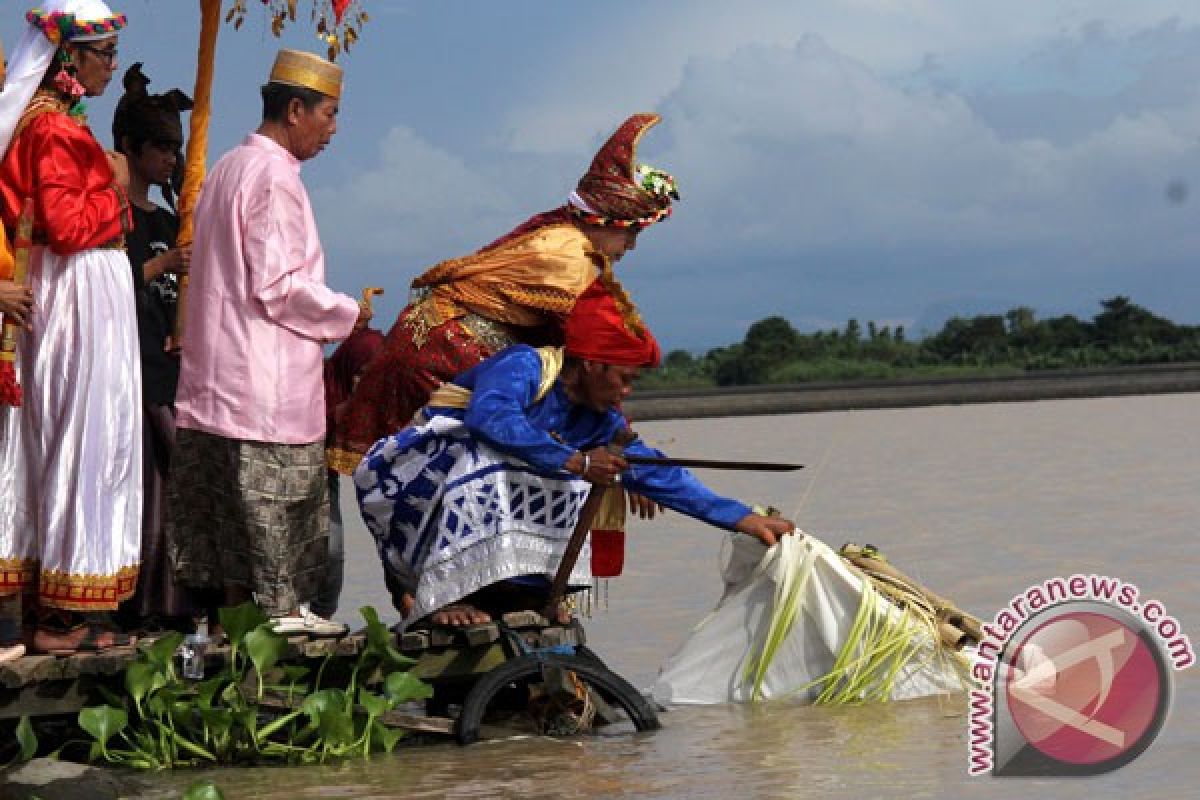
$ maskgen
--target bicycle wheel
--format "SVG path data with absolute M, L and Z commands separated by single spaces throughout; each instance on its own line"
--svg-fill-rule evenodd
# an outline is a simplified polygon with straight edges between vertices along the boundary
M 609 710 L 622 712 L 630 725 L 637 731 L 657 730 L 660 726 L 655 709 L 631 684 L 592 658 L 569 655 L 532 653 L 514 658 L 484 675 L 468 692 L 456 724 L 456 735 L 460 744 L 467 745 L 479 741 L 486 716 L 491 712 L 503 710 L 529 715 L 542 733 L 569 735 L 583 730 L 571 730 L 564 720 L 588 715 L 586 708 L 591 705 L 594 714 L 597 696 Z M 575 687 L 575 700 L 584 708 L 567 708 L 555 699 L 554 683 Z

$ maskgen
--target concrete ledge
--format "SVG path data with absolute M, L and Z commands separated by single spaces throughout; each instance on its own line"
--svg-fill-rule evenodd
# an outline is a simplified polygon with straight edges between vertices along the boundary
M 799 413 L 841 410 L 891 408 L 997 402 L 1013 402 L 1052 399 L 1191 392 L 1200 391 L 1200 364 L 1191 363 L 1085 370 L 1060 370 L 1001 377 L 796 384 L 692 390 L 665 390 L 636 392 L 626 404 L 626 410 L 634 421 L 648 420 Z

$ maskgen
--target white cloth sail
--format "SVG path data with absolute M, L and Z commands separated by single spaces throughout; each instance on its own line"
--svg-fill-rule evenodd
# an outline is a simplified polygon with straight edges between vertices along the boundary
M 818 680 L 829 674 L 850 637 L 855 620 L 869 583 L 828 546 L 808 535 L 787 536 L 767 551 L 755 540 L 740 534 L 733 536 L 732 555 L 722 574 L 726 589 L 715 609 L 697 626 L 681 648 L 666 661 L 651 691 L 656 700 L 669 704 L 747 703 L 755 697 L 754 663 L 768 637 L 773 618 L 791 585 L 799 597 L 797 617 L 763 671 L 758 695 L 760 699 L 789 697 L 812 703 L 825 687 Z M 911 629 L 906 657 L 886 690 L 886 698 L 896 700 L 964 690 L 961 670 L 965 662 L 940 647 L 927 630 L 885 601 L 875 604 L 891 623 Z M 889 679 L 878 675 L 864 681 L 865 685 L 888 686 Z

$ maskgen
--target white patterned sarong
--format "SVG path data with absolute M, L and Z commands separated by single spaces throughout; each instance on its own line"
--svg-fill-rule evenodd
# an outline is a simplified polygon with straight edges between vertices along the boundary
M 566 473 L 550 476 L 540 474 L 523 461 L 501 453 L 472 437 L 460 419 L 438 415 L 376 443 L 356 469 L 354 479 L 364 521 L 375 539 L 385 569 L 411 570 L 417 577 L 416 605 L 408 620 L 419 619 L 488 585 L 512 578 L 534 575 L 553 579 L 591 484 Z M 589 546 L 585 544 L 569 580 L 572 587 L 587 587 L 591 582 Z

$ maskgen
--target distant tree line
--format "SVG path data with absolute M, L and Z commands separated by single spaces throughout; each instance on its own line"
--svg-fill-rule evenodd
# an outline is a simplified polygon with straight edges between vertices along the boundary
M 865 331 L 857 319 L 849 319 L 844 328 L 800 334 L 784 317 L 772 316 L 752 324 L 741 343 L 713 349 L 699 357 L 681 349 L 668 353 L 661 368 L 645 373 L 639 384 L 644 387 L 727 386 L 814 381 L 949 375 L 1005 374 L 1034 370 L 1192 361 L 1200 361 L 1200 326 L 1177 325 L 1131 302 L 1128 297 L 1118 296 L 1101 302 L 1102 310 L 1088 322 L 1069 315 L 1038 320 L 1032 308 L 1016 307 L 1003 314 L 950 318 L 939 332 L 919 340 L 909 340 L 902 325 L 892 328 L 868 321 Z

